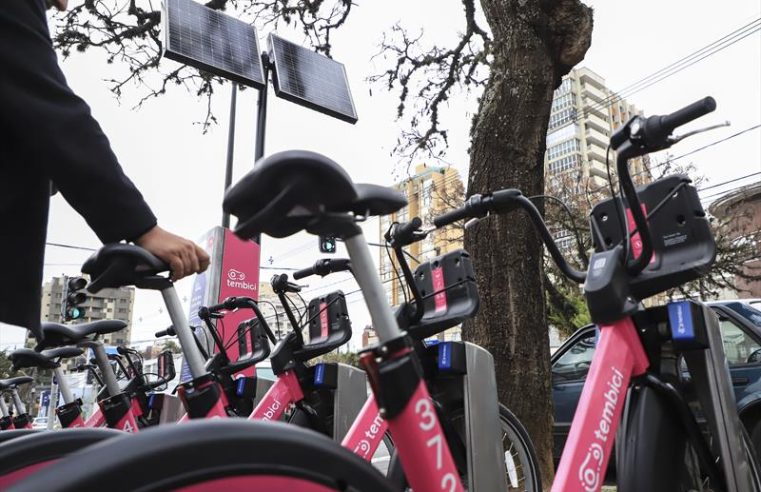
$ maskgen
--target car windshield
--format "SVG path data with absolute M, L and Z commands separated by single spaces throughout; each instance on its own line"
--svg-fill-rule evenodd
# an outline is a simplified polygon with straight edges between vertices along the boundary
M 761 329 L 761 311 L 755 308 L 740 302 L 731 302 L 723 304 L 723 305 L 739 314 L 760 329 Z

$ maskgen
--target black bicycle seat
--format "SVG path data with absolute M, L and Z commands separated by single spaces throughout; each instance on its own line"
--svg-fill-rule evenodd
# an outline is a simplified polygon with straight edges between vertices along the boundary
M 13 364 L 13 368 L 17 370 L 23 368 L 35 367 L 43 369 L 53 369 L 59 366 L 58 358 L 67 358 L 79 356 L 83 354 L 83 350 L 76 347 L 61 347 L 55 349 L 47 350 L 40 352 L 27 348 L 18 349 L 9 354 L 9 358 Z
M 0 390 L 8 390 L 20 385 L 31 383 L 34 379 L 28 376 L 18 376 L 12 378 L 4 379 L 0 380 Z
M 63 359 L 81 356 L 84 352 L 81 348 L 77 347 L 73 347 L 61 347 L 42 351 L 42 355 L 43 355 L 51 359 Z
M 31 349 L 23 348 L 10 353 L 8 357 L 12 363 L 14 370 L 25 368 L 35 367 L 43 369 L 52 369 L 58 367 L 57 363 L 44 355 Z
M 55 347 L 59 347 L 76 344 L 89 336 L 94 334 L 103 335 L 119 331 L 126 328 L 127 324 L 123 321 L 119 320 L 100 320 L 92 322 L 74 325 L 66 325 L 50 322 L 42 323 L 41 328 L 45 338 L 39 343 L 34 350 L 41 351 L 46 348 Z
M 397 211 L 407 205 L 407 200 L 402 194 L 392 188 L 372 184 L 362 183 L 358 183 L 354 185 L 357 195 L 353 205 L 353 212 L 357 214 L 370 216 L 383 215 L 387 215 Z
M 346 172 L 337 163 L 322 155 L 307 151 L 287 151 L 268 156 L 257 163 L 253 170 L 227 191 L 223 205 L 224 210 L 240 219 L 234 232 L 240 237 L 248 239 L 262 232 L 274 237 L 286 237 L 306 228 L 317 217 L 328 212 L 339 213 L 352 212 L 365 215 L 381 215 L 397 210 L 405 205 L 406 201 L 399 193 L 371 185 L 356 186 Z
M 162 289 L 172 285 L 169 280 L 157 274 L 171 270 L 167 264 L 146 250 L 135 245 L 119 243 L 105 245 L 91 256 L 83 265 L 82 272 L 90 275 L 91 280 L 87 287 L 88 292 L 95 293 L 104 288 L 117 288 L 125 286 L 134 285 L 140 288 Z

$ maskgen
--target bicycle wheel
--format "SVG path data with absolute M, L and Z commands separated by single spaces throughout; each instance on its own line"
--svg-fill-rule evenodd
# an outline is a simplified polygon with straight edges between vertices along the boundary
M 226 492 L 275 490 L 309 492 L 346 491 L 388 492 L 392 490 L 384 477 L 370 465 L 324 436 L 295 426 L 281 423 L 257 422 L 230 419 L 224 420 L 188 422 L 182 425 L 150 428 L 138 434 L 120 437 L 89 448 L 64 459 L 11 488 L 8 492 L 28 492 L 44 490 L 51 492 L 78 492 L 84 490 L 102 490 L 105 483 L 110 491 L 155 491 L 182 490 L 186 492 L 224 491 Z
M 106 440 L 123 436 L 122 432 L 112 429 L 69 429 L 61 432 L 44 432 L 33 431 L 25 433 L 0 445 L 0 490 L 4 490 L 11 485 L 33 474 L 38 473 L 40 469 L 49 466 L 54 462 L 79 451 L 89 446 Z

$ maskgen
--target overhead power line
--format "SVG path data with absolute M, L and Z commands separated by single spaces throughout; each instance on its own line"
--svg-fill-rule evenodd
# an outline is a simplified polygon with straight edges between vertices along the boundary
M 575 120 L 575 122 L 581 121 L 590 109 L 603 110 L 620 101 L 657 83 L 723 50 L 749 36 L 761 30 L 761 18 L 757 18 L 724 36 L 666 66 L 612 94 L 583 111 Z

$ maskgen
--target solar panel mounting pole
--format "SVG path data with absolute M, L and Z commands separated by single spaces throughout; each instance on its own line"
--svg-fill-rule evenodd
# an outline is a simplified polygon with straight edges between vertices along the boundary
M 238 86 L 237 82 L 232 82 L 231 97 L 230 117 L 228 135 L 227 157 L 224 186 L 225 193 L 231 185 L 234 155 L 235 131 L 237 92 Z M 229 228 L 230 224 L 230 214 L 223 211 L 222 227 Z
M 264 87 L 259 92 L 257 104 L 257 122 L 255 148 L 255 162 L 263 157 L 264 151 L 266 125 L 267 103 L 268 83 L 270 67 L 270 62 L 268 53 L 266 51 L 261 53 L 261 60 L 264 83 Z

